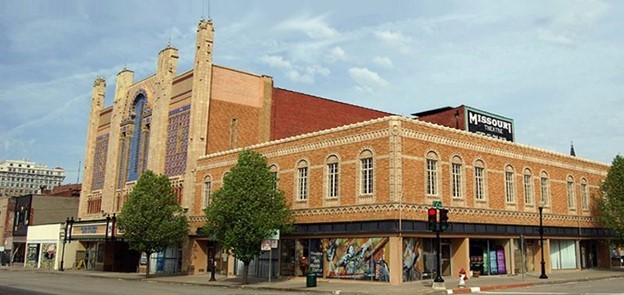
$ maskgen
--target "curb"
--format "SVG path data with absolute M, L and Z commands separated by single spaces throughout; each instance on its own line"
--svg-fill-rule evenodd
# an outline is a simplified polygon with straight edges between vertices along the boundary
M 458 294 L 475 293 L 479 293 L 482 291 L 489 291 L 501 289 L 515 288 L 519 288 L 533 286 L 535 284 L 526 282 L 527 283 L 521 283 L 501 285 L 497 285 L 480 287 L 462 288 L 448 289 L 447 292 L 449 294 Z

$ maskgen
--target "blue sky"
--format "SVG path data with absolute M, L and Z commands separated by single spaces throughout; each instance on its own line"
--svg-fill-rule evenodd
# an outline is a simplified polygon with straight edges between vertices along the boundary
M 40 1 L 0 0 L 0 159 L 24 159 L 67 169 L 66 183 L 77 182 L 79 161 L 84 159 L 87 121 L 93 82 L 99 74 L 107 79 L 106 106 L 111 104 L 116 74 L 125 66 L 135 72 L 135 82 L 148 76 L 155 71 L 157 54 L 169 41 L 181 53 L 177 70 L 181 73 L 191 68 L 196 26 L 201 16 L 213 19 L 215 26 L 215 64 L 274 77 L 275 86 L 403 115 L 440 107 L 466 105 L 514 119 L 516 142 L 567 154 L 573 140 L 577 156 L 609 164 L 616 155 L 624 153 L 624 2 L 610 1 L 278 1 L 271 0 L 255 1 Z

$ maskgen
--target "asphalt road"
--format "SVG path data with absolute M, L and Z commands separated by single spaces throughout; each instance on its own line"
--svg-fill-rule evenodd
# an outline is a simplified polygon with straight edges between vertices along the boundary
M 214 295 L 218 294 L 231 295 L 259 294 L 263 295 L 276 294 L 302 294 L 298 292 L 283 292 L 272 290 L 264 291 L 260 290 L 190 285 L 151 282 L 147 281 L 126 280 L 103 278 L 64 275 L 52 273 L 18 272 L 7 272 L 0 272 L 0 295 L 45 295 L 49 294 L 76 295 L 90 294 L 95 295 L 128 295 L 147 294 L 154 295 L 201 294 Z

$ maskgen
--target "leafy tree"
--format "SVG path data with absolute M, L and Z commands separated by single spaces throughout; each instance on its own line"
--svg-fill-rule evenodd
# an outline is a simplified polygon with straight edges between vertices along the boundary
M 602 225 L 611 230 L 614 237 L 614 242 L 621 245 L 624 241 L 624 157 L 617 155 L 614 159 L 611 167 L 601 186 L 601 193 L 602 198 L 597 199 L 597 216 Z
M 214 192 L 212 202 L 205 209 L 207 220 L 204 231 L 214 237 L 224 248 L 232 251 L 233 255 L 244 263 L 243 278 L 243 284 L 247 284 L 249 265 L 252 260 L 261 253 L 261 241 L 272 235 L 275 230 L 279 230 L 283 233 L 288 232 L 292 229 L 294 218 L 285 200 L 283 191 L 277 189 L 277 180 L 273 172 L 269 169 L 266 158 L 258 152 L 243 150 L 240 154 L 237 163 L 225 177 L 223 187 Z
M 173 246 L 187 239 L 189 227 L 188 221 L 183 209 L 177 201 L 175 197 L 168 177 L 164 175 L 157 175 L 151 171 L 146 171 L 139 179 L 128 200 L 124 205 L 118 217 L 118 221 L 124 231 L 123 237 L 129 244 L 130 248 L 140 252 L 145 252 L 148 258 L 147 263 L 146 278 L 149 278 L 150 260 L 150 254 L 163 251 L 168 247 Z

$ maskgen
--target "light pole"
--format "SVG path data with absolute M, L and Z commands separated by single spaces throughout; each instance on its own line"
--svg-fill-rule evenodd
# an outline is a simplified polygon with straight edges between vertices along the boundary
M 539 229 L 540 236 L 541 254 L 541 274 L 539 278 L 542 279 L 547 279 L 548 277 L 545 270 L 544 252 L 545 246 L 544 248 L 543 233 L 543 216 L 542 214 L 544 206 L 544 201 L 540 202 L 538 206 L 539 212 L 539 218 L 540 222 Z
M 62 250 L 62 255 L 59 269 L 60 271 L 64 271 L 64 263 L 65 247 L 68 240 L 68 228 L 70 223 L 70 219 L 71 218 L 67 217 L 64 228 L 64 232 Z

